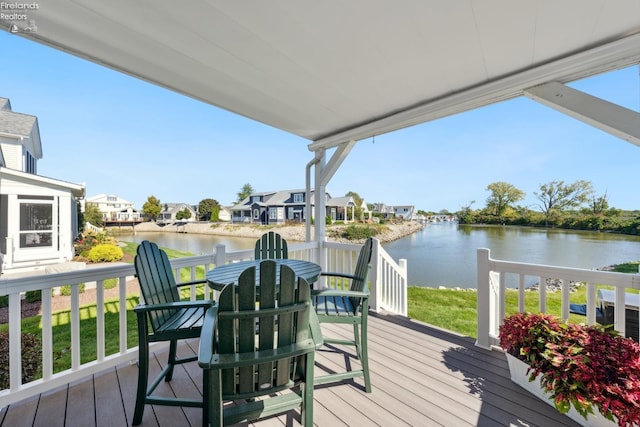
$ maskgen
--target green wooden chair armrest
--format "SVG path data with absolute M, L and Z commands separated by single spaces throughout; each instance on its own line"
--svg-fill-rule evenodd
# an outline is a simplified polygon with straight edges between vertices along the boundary
M 358 291 L 354 291 L 334 289 L 321 289 L 319 290 L 315 290 L 311 292 L 312 297 L 320 296 L 325 297 L 351 297 L 368 299 L 370 295 L 369 290 Z
M 316 312 L 313 308 L 309 313 L 310 315 L 309 322 L 309 326 L 312 338 L 315 343 L 316 350 L 320 349 L 324 344 L 324 340 L 318 317 Z
M 134 312 L 147 312 L 159 310 L 173 309 L 190 308 L 196 308 L 200 307 L 205 308 L 209 308 L 215 306 L 215 302 L 212 300 L 202 300 L 198 301 L 184 301 L 167 303 L 159 304 L 142 304 L 134 307 Z
M 337 277 L 350 279 L 354 279 L 356 277 L 352 274 L 345 273 L 331 272 L 321 272 L 320 275 L 323 276 Z
M 198 362 L 200 367 L 204 368 L 209 366 L 212 357 L 214 353 L 215 334 L 217 318 L 218 318 L 218 307 L 216 304 L 206 312 L 202 327 L 198 353 Z
M 194 285 L 207 283 L 207 280 L 205 279 L 198 279 L 200 280 L 189 281 L 178 283 L 176 285 L 177 287 L 188 286 Z
M 199 354 L 198 364 L 205 369 L 224 369 L 241 367 L 273 362 L 277 361 L 284 358 L 291 358 L 299 356 L 315 351 L 316 345 L 313 339 L 307 339 L 290 345 L 277 348 L 252 352 L 224 354 Z M 204 357 L 210 356 L 208 360 Z

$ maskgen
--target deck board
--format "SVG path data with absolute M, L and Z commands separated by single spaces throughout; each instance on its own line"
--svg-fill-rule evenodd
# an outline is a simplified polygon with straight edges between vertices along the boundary
M 314 404 L 314 423 L 318 426 L 349 426 L 353 425 L 406 426 L 578 426 L 574 422 L 556 412 L 554 408 L 540 401 L 510 381 L 506 360 L 503 353 L 476 348 L 472 339 L 404 318 L 387 315 L 371 315 L 369 325 L 369 353 L 373 392 L 366 394 L 362 378 L 316 386 Z M 32 426 L 43 425 L 88 426 L 103 425 L 110 426 L 131 425 L 136 393 L 137 365 L 128 363 L 40 396 L 0 409 L 0 426 Z M 200 408 L 183 408 L 148 405 L 145 409 L 142 427 L 192 426 L 201 424 Z M 159 384 L 156 393 L 161 395 L 200 398 L 202 393 L 202 373 L 195 362 L 176 367 L 173 381 Z M 343 370 L 347 362 L 358 366 L 351 349 L 333 345 L 324 347 L 316 354 L 316 375 Z M 287 414 L 250 424 L 259 427 L 300 425 L 300 416 L 295 410 Z M 326 336 L 347 337 L 352 333 L 349 325 L 322 324 L 323 332 Z M 159 372 L 161 362 L 166 361 L 166 349 L 151 355 L 150 374 Z M 198 347 L 198 340 L 190 340 L 179 347 L 179 356 L 194 354 Z
M 36 427 L 45 427 L 64 426 L 65 415 L 66 411 L 67 393 L 68 387 L 66 386 L 41 395 L 33 426 Z

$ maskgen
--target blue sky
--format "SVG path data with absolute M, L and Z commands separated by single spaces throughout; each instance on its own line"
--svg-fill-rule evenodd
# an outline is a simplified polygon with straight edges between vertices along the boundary
M 0 69 L 0 97 L 10 98 L 13 111 L 38 116 L 44 155 L 38 164 L 38 174 L 75 183 L 86 183 L 88 197 L 101 193 L 114 194 L 133 202 L 139 209 L 150 194 L 165 202 L 184 202 L 194 204 L 205 198 L 213 198 L 225 205 L 232 204 L 243 184 L 250 183 L 257 192 L 305 187 L 305 166 L 313 157 L 303 139 L 125 75 L 7 33 L 0 33 L 3 65 Z M 521 205 L 537 209 L 538 202 L 532 193 L 551 180 L 573 181 L 583 179 L 591 181 L 598 195 L 608 194 L 610 206 L 628 210 L 640 209 L 640 188 L 637 171 L 640 167 L 640 148 L 529 100 L 520 98 L 359 142 L 326 188 L 334 198 L 354 190 L 370 203 L 380 202 L 392 205 L 415 205 L 417 209 L 455 211 L 475 200 L 472 208 L 484 208 L 489 183 L 506 180 L 527 194 Z M 640 79 L 638 66 L 573 83 L 574 87 L 637 111 L 640 105 Z M 265 159 L 286 161 L 286 165 L 265 167 Z

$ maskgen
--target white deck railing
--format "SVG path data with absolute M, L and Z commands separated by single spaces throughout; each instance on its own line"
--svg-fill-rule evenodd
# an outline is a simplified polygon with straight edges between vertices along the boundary
M 609 286 L 615 288 L 615 298 L 614 307 L 625 307 L 625 294 L 627 289 L 640 289 L 640 274 L 632 274 L 523 263 L 497 260 L 490 258 L 490 249 L 477 249 L 477 346 L 491 348 L 498 345 L 499 326 L 503 323 L 506 311 L 506 295 L 507 283 L 513 283 L 517 288 L 518 294 L 517 311 L 521 312 L 525 311 L 525 289 L 530 280 L 539 283 L 538 312 L 547 313 L 546 279 L 557 279 L 561 285 L 561 304 L 560 317 L 565 320 L 569 318 L 570 290 L 571 282 L 585 282 L 587 287 L 587 311 L 586 324 L 596 324 L 596 289 L 601 286 Z M 614 328 L 625 336 L 625 309 L 614 309 Z
M 83 270 L 10 279 L 0 278 L 0 296 L 9 295 L 9 366 L 10 388 L 0 391 L 0 408 L 111 367 L 137 358 L 137 347 L 128 348 L 126 284 L 135 274 L 133 265 L 122 264 L 112 266 L 88 268 Z M 406 298 L 407 292 L 406 261 L 401 260 L 399 267 L 375 241 L 370 281 L 374 311 L 382 309 L 406 316 Z M 42 295 L 41 309 L 42 313 L 41 333 L 42 347 L 42 378 L 22 385 L 21 312 L 21 300 L 25 292 L 40 290 Z M 317 261 L 321 259 L 327 260 L 323 270 L 348 273 L 353 271 L 360 246 L 326 242 L 321 245 L 317 242 L 289 244 L 289 258 Z M 68 345 L 71 356 L 70 368 L 60 372 L 54 372 L 54 333 L 52 299 L 52 289 L 69 284 L 71 288 L 70 305 L 70 338 Z M 200 277 L 215 266 L 238 260 L 253 259 L 253 250 L 226 252 L 224 245 L 218 245 L 212 254 L 172 259 L 171 263 L 177 278 L 182 273 L 188 275 L 192 280 Z M 80 286 L 82 284 L 95 284 L 96 289 L 95 340 L 95 359 L 83 362 L 81 345 Z M 105 280 L 117 277 L 119 290 L 118 304 L 118 350 L 107 355 L 106 332 Z M 197 291 L 196 286 L 191 286 L 190 299 L 196 299 Z M 211 290 L 205 286 L 204 292 L 207 296 Z

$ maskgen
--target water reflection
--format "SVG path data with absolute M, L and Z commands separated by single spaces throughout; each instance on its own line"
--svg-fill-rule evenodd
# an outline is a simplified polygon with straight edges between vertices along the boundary
M 473 226 L 442 223 L 427 226 L 421 231 L 408 238 L 383 245 L 394 259 L 404 258 L 408 260 L 409 284 L 429 287 L 448 286 L 475 287 L 476 279 L 476 250 L 481 247 L 490 249 L 492 258 L 512 261 L 583 268 L 597 268 L 640 259 L 640 237 L 603 233 L 502 226 Z

